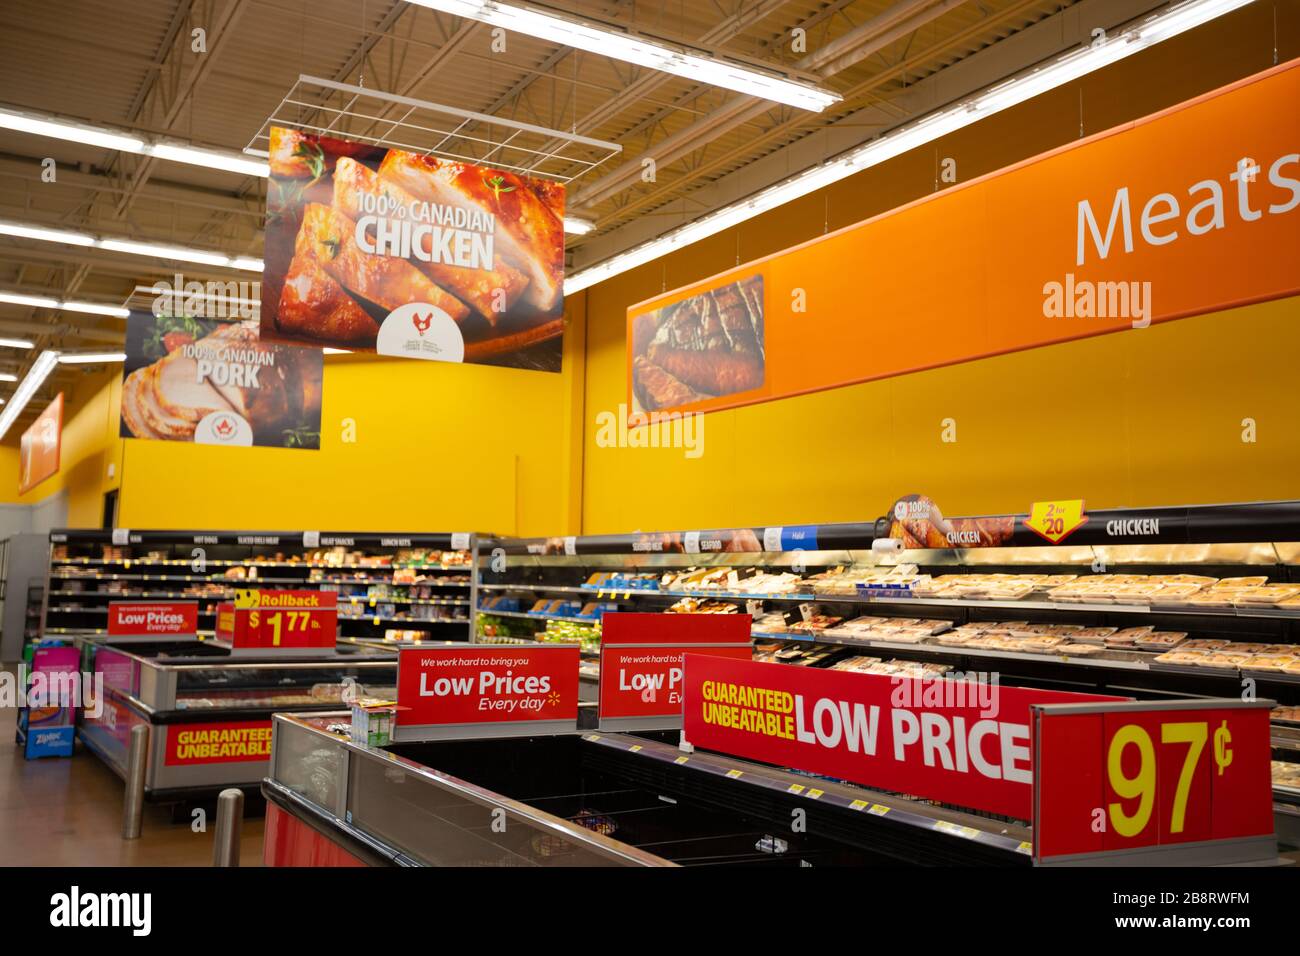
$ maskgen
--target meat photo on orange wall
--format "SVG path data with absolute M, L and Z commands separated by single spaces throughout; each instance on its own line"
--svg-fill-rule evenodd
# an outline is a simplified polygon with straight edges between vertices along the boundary
M 755 274 L 633 318 L 632 390 L 636 412 L 661 411 L 758 388 L 763 385 L 765 373 L 764 303 L 762 274 Z

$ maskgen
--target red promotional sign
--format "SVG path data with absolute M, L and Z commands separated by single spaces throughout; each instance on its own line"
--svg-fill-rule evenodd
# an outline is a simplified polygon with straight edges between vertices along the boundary
M 232 648 L 239 651 L 264 653 L 317 651 L 322 652 L 335 648 L 337 640 L 337 592 L 305 590 L 238 590 L 230 620 L 230 640 Z M 218 609 L 218 633 L 223 634 L 222 605 Z
M 1030 705 L 1036 703 L 1081 703 L 1119 699 L 1090 695 L 1001 686 L 996 683 L 942 679 L 918 679 L 731 660 L 687 654 L 683 738 L 694 746 L 957 805 L 1027 820 L 1032 813 Z
M 1190 843 L 1271 836 L 1274 831 L 1270 769 L 1269 709 L 1266 702 L 1241 702 L 1236 700 L 1096 707 L 1048 708 L 1036 711 L 1035 858 L 1041 862 L 1121 851 L 1139 851 Z
M 108 635 L 115 637 L 135 637 L 196 636 L 198 613 L 197 601 L 183 602 L 110 602 L 108 609 Z
M 685 653 L 689 650 L 694 653 L 745 661 L 752 658 L 751 615 L 629 613 L 619 612 L 603 615 L 598 713 L 602 729 L 669 729 L 680 726 Z
M 398 703 L 393 740 L 408 740 L 481 736 L 502 736 L 575 730 L 578 710 L 580 650 L 577 645 L 552 644 L 497 646 L 449 643 L 435 646 L 403 647 L 399 653 L 397 686 Z
M 168 766 L 239 762 L 256 762 L 270 759 L 272 731 L 270 720 L 194 724 L 175 724 L 168 726 L 164 762 Z

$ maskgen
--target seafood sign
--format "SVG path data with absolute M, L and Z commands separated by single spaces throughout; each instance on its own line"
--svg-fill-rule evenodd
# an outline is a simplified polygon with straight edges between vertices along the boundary
M 505 171 L 272 127 L 270 138 L 271 189 L 268 197 L 261 328 L 264 341 L 336 346 L 413 358 L 486 363 L 559 371 L 563 330 L 564 188 L 558 184 Z
M 261 342 L 256 321 L 225 321 L 202 318 L 177 310 L 180 314 L 133 312 L 127 323 L 127 349 L 121 403 L 121 436 L 132 438 L 240 446 L 248 445 L 319 449 L 323 372 L 321 351 Z

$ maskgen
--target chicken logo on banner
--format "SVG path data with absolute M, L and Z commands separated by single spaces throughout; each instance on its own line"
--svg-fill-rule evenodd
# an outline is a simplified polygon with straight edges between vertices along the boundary
M 433 313 L 428 313 L 422 317 L 417 313 L 412 315 L 413 323 L 418 333 L 422 336 L 428 331 L 432 323 Z

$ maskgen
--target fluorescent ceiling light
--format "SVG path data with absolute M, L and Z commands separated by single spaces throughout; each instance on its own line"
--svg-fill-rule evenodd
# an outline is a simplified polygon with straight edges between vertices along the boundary
M 137 153 L 141 152 L 145 145 L 144 141 L 136 137 L 108 130 L 62 120 L 35 116 L 5 109 L 0 111 L 0 128 L 116 150 Z
M 105 352 L 101 353 L 59 353 L 58 362 L 62 364 L 102 364 L 122 362 L 126 359 L 126 354 L 122 352 Z
M 153 157 L 161 159 L 265 178 L 269 175 L 268 163 L 248 159 L 239 154 L 167 142 L 150 142 L 125 132 L 49 116 L 36 115 L 13 109 L 0 109 L 0 128 L 77 143 Z
M 351 350 L 342 349 L 331 347 L 323 347 L 323 354 L 329 355 L 338 354 L 351 354 Z
M 109 237 L 98 237 L 87 233 L 70 230 L 34 228 L 18 223 L 0 222 L 0 234 L 52 242 L 85 246 L 166 260 L 176 260 L 249 271 L 263 271 L 262 260 L 249 257 L 231 257 L 215 251 L 134 241 Z M 103 314 L 120 315 L 122 310 Z M 73 311 L 89 311 L 88 307 Z M 50 307 L 68 307 L 64 304 Z
M 12 338 L 0 338 L 0 347 L 23 349 L 30 349 L 34 347 L 34 343 L 27 340 Z
M 808 170 L 666 234 L 567 277 L 563 286 L 568 295 L 654 260 L 854 174 L 1004 110 L 1246 5 L 1252 0 L 1188 0 L 1098 44 L 1065 54 L 1049 64 L 1025 73 L 856 148 L 831 161 Z
M 63 301 L 48 297 L 0 291 L 0 303 L 4 303 L 62 310 L 91 314 L 99 314 L 122 318 L 129 317 L 129 310 L 121 307 L 98 303 L 67 300 Z
M 15 420 L 58 363 L 58 352 L 46 350 L 39 355 L 26 375 L 16 388 L 9 402 L 0 413 L 0 439 L 2 439 Z
M 584 235 L 592 232 L 595 228 L 595 224 L 588 220 L 575 217 L 566 216 L 563 221 L 564 232 L 573 235 Z
M 16 375 L 11 373 L 0 373 L 0 382 L 15 382 L 19 380 Z
M 419 5 L 563 45 L 757 97 L 812 111 L 820 111 L 842 98 L 837 94 L 808 84 L 787 79 L 771 72 L 646 40 L 612 28 L 580 22 L 537 9 L 488 0 L 408 0 Z
M 0 235 L 4 235 L 83 246 L 93 246 L 95 242 L 94 238 L 88 235 L 69 230 L 51 229 L 28 226 L 18 223 L 0 222 Z

